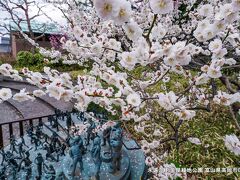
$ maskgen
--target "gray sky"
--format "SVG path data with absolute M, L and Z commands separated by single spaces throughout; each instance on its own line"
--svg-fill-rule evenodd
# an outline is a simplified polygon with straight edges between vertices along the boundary
M 40 6 L 45 5 L 45 6 L 42 10 L 54 21 L 63 26 L 66 25 L 66 21 L 61 12 L 56 6 L 58 6 L 55 4 L 47 3 L 46 4 L 44 0 L 36 0 L 38 1 Z M 41 16 L 33 19 L 39 23 L 46 23 L 51 22 L 50 19 L 45 16 Z M 30 17 L 35 15 L 38 10 L 39 9 L 35 6 L 31 6 L 30 9 Z M 7 13 L 5 12 L 0 12 L 0 22 L 8 23 L 7 21 L 3 21 L 3 19 L 7 17 Z M 57 0 L 54 0 L 54 2 L 57 2 Z M 66 6 L 62 4 L 61 6 Z M 0 28 L 0 32 L 2 31 Z M 51 1 L 53 0 L 48 0 Z

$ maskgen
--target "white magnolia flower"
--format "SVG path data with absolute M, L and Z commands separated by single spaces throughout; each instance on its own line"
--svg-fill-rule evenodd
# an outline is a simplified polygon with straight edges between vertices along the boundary
M 64 89 L 63 87 L 52 84 L 49 85 L 49 87 L 48 85 L 46 89 L 48 90 L 46 92 L 48 93 L 50 97 L 54 97 L 55 99 L 60 100 L 63 93 L 64 93 Z
M 121 2 L 122 1 L 116 0 L 95 0 L 93 1 L 94 5 L 94 6 L 98 16 L 104 20 L 108 20 L 112 19 L 118 15 L 119 11 L 119 6 Z
M 177 65 L 177 62 L 174 56 L 168 56 L 164 58 L 164 63 L 169 66 L 172 66 L 173 67 Z
M 213 101 L 217 104 L 222 104 L 220 105 L 228 106 L 235 102 L 236 100 L 233 95 L 231 95 L 227 93 L 220 91 L 218 91 L 218 94 L 214 96 L 214 97 Z
M 226 135 L 224 139 L 225 145 L 228 150 L 232 152 L 236 155 L 240 155 L 240 142 L 236 135 L 234 134 L 230 134 L 232 135 Z
M 231 66 L 232 65 L 234 65 L 238 62 L 236 60 L 232 58 L 229 58 L 225 60 L 225 64 L 227 64 Z
M 183 108 L 184 109 L 179 110 L 181 111 L 176 111 L 175 113 L 180 119 L 187 120 L 191 119 L 196 116 L 196 112 L 192 110 L 188 110 Z
M 206 4 L 202 6 L 201 7 L 198 11 L 199 15 L 206 17 L 208 17 L 212 15 L 213 15 L 213 6 L 210 4 Z
M 134 41 L 138 40 L 142 35 L 143 31 L 142 30 L 139 26 L 135 21 L 130 21 L 130 22 L 124 25 L 123 28 L 128 38 Z
M 34 89 L 33 94 L 35 97 L 40 97 L 45 95 L 46 93 L 44 91 L 40 90 L 35 90 Z
M 154 160 L 149 156 L 147 156 L 145 160 L 146 165 L 148 166 L 152 166 L 154 164 Z
M 129 21 L 131 14 L 132 14 L 131 3 L 127 1 L 123 0 L 119 6 L 119 11 L 117 15 L 114 19 L 114 22 L 118 24 L 122 24 Z
M 199 138 L 193 137 L 189 137 L 188 140 L 189 141 L 194 144 L 199 145 L 201 145 L 201 142 Z
M 215 39 L 215 40 L 210 42 L 209 46 L 209 50 L 212 52 L 217 52 L 221 50 L 222 48 L 222 41 L 219 39 Z
M 196 78 L 196 85 L 206 84 L 209 80 L 210 79 L 206 73 L 203 73 L 203 74 Z
M 217 19 L 215 20 L 220 20 L 224 19 L 229 23 L 231 23 L 235 21 L 236 19 L 237 21 L 238 16 L 238 12 L 234 11 L 234 9 L 231 3 L 227 3 L 225 4 L 221 6 L 220 5 L 220 9 L 219 13 L 217 13 L 215 17 Z
M 167 110 L 173 110 L 177 104 L 176 99 L 177 101 L 177 97 L 174 93 L 174 92 L 171 91 L 171 92 L 164 94 L 162 93 L 158 94 L 158 99 L 157 103 L 158 102 L 160 106 Z
M 18 93 L 16 93 L 13 97 L 13 99 L 19 102 L 23 102 L 29 100 L 34 100 L 35 98 L 31 96 L 30 96 L 28 92 L 25 92 L 25 89 L 23 89 Z
M 171 0 L 150 0 L 149 3 L 150 1 L 150 6 L 154 14 L 166 14 L 172 12 L 174 8 L 174 2 Z
M 158 25 L 153 27 L 151 34 L 151 39 L 161 39 L 167 34 L 167 30 L 162 24 L 158 24 Z
M 96 42 L 98 43 L 93 44 L 90 49 L 93 54 L 97 56 L 101 56 L 104 49 L 103 50 L 103 46 L 101 42 Z
M 0 67 L 0 74 L 1 74 L 5 76 L 10 76 L 12 70 L 12 66 L 8 64 L 2 64 Z
M 214 27 L 217 33 L 218 32 L 224 31 L 227 25 L 226 26 L 226 21 L 224 20 L 215 20 L 213 24 Z
M 121 59 L 120 64 L 124 67 L 129 70 L 132 70 L 137 62 L 136 53 L 134 52 L 123 52 L 121 55 Z
M 220 59 L 224 57 L 227 53 L 227 49 L 226 48 L 222 48 L 222 49 L 213 53 L 212 58 L 213 59 Z
M 12 96 L 12 94 L 11 89 L 7 88 L 4 88 L 0 89 L 0 99 L 1 101 L 5 101 L 11 98 Z
M 205 65 L 201 67 L 201 71 L 206 72 L 208 71 L 209 66 L 207 65 Z
M 129 94 L 126 99 L 128 104 L 129 104 L 135 107 L 140 105 L 141 103 L 141 98 L 139 94 L 137 93 L 131 93 L 133 94 Z
M 207 75 L 211 78 L 218 78 L 222 76 L 221 69 L 219 66 L 215 68 L 216 67 L 210 66 L 208 70 Z

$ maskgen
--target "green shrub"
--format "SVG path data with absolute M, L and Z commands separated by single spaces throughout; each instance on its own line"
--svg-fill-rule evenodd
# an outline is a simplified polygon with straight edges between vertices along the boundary
M 43 61 L 44 57 L 39 53 L 32 54 L 31 52 L 27 51 L 20 51 L 17 55 L 17 65 L 21 67 L 27 66 L 25 67 L 36 65 L 36 66 L 43 63 Z

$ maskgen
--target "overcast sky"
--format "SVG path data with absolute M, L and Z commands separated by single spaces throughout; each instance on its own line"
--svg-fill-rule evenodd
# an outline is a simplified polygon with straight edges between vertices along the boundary
M 45 3 L 47 2 L 43 0 L 37 0 L 40 6 L 46 5 L 45 6 L 42 10 L 47 14 L 47 16 L 51 17 L 52 20 L 59 23 L 59 24 L 63 26 L 66 25 L 66 21 L 61 12 L 56 6 L 56 4 L 49 3 Z M 39 23 L 47 23 L 51 22 L 50 19 L 44 16 L 41 16 L 34 19 Z M 30 17 L 34 16 L 38 10 L 39 9 L 35 6 L 31 6 L 29 11 Z M 7 17 L 8 14 L 6 12 L 2 12 L 0 9 L 0 21 L 4 21 L 2 20 Z M 7 23 L 9 22 L 5 21 L 3 22 Z M 47 1 L 51 1 L 53 0 L 49 0 Z M 59 2 L 62 0 L 58 0 Z M 0 31 L 2 31 L 1 28 Z M 65 5 L 60 5 L 63 6 Z M 55 1 L 56 3 L 56 0 Z

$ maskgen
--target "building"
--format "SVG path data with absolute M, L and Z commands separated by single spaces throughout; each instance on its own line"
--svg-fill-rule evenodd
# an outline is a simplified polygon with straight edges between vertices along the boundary
M 51 48 L 50 37 L 53 35 L 57 35 L 61 34 L 59 30 L 56 25 L 52 23 L 48 24 L 40 24 L 32 22 L 31 25 L 32 30 L 35 38 L 40 36 L 42 38 L 38 38 L 35 42 L 39 44 L 39 46 L 46 48 Z M 11 28 L 10 36 L 11 42 L 11 53 L 14 58 L 16 58 L 18 52 L 21 51 L 29 51 L 33 48 L 31 44 L 26 40 L 23 38 L 19 30 L 15 24 L 10 24 Z M 26 22 L 22 22 L 21 24 L 20 22 L 21 29 L 25 34 L 30 35 L 27 24 Z
M 0 37 L 0 53 L 2 54 L 7 53 L 11 53 L 11 48 L 10 37 Z

